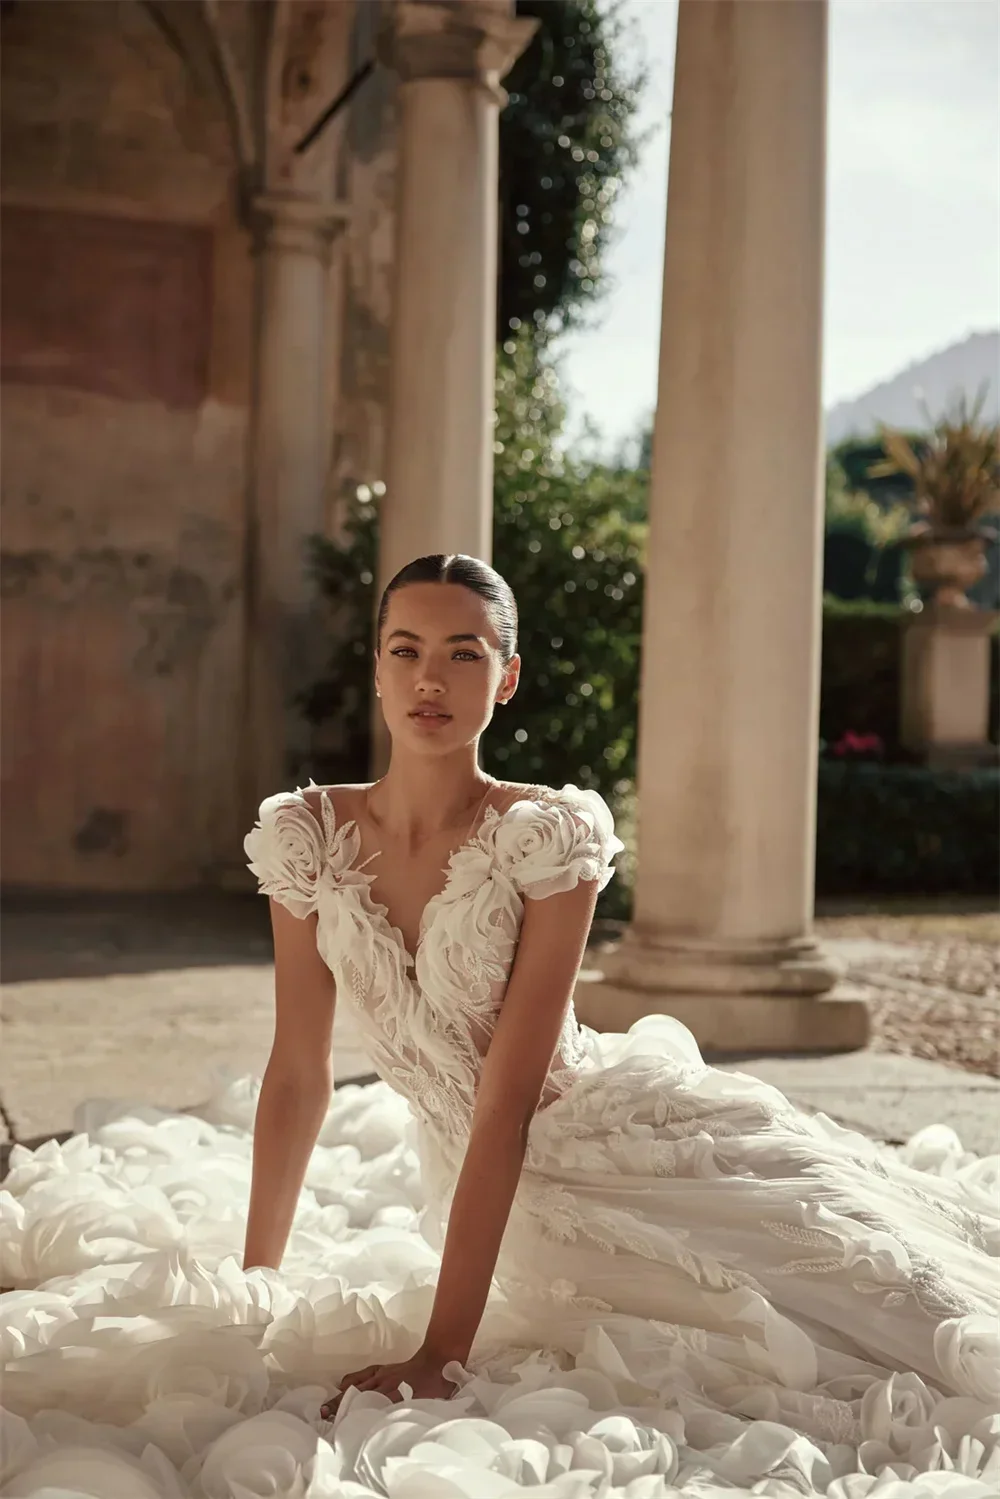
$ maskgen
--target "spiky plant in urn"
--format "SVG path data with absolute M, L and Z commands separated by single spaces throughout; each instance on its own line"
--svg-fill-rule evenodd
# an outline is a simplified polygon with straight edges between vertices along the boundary
M 917 584 L 928 591 L 933 605 L 965 609 L 973 607 L 966 593 L 986 572 L 985 543 L 996 534 L 983 524 L 984 517 L 1000 509 L 1000 425 L 982 420 L 985 390 L 972 405 L 962 396 L 952 413 L 933 422 L 927 437 L 911 438 L 887 426 L 880 429 L 886 458 L 871 468 L 873 478 L 902 472 L 913 480 L 916 519 L 904 540 L 912 555 L 912 574 Z

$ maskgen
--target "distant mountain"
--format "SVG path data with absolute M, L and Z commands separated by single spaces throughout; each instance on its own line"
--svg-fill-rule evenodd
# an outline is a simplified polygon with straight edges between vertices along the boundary
M 989 385 L 982 414 L 988 419 L 1000 420 L 1000 330 L 972 334 L 964 340 L 911 365 L 893 378 L 875 386 L 871 391 L 855 399 L 836 404 L 826 413 L 826 435 L 828 444 L 833 445 L 850 436 L 868 436 L 875 432 L 879 422 L 908 430 L 922 430 L 927 424 L 923 406 L 935 417 L 947 411 L 961 393 L 973 399 L 984 385 Z

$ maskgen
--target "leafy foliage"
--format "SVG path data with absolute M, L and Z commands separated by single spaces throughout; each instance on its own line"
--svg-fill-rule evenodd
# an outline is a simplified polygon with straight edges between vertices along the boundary
M 523 337 L 499 369 L 496 441 L 494 563 L 514 588 L 521 614 L 520 644 L 525 667 L 517 695 L 493 724 L 484 742 L 487 757 L 506 778 L 529 781 L 574 780 L 579 784 L 613 791 L 616 782 L 630 777 L 634 767 L 645 533 L 645 475 L 572 460 L 555 446 L 560 411 L 554 378 L 537 360 L 531 343 Z
M 828 597 L 824 602 L 822 629 L 822 657 L 820 710 L 820 737 L 831 745 L 848 733 L 877 734 L 891 756 L 898 753 L 900 704 L 901 630 L 903 612 L 899 607 L 862 601 L 848 603 Z
M 831 453 L 827 459 L 824 558 L 824 588 L 827 593 L 846 600 L 870 598 L 882 602 L 898 602 L 903 586 L 903 554 L 901 543 L 910 525 L 910 509 L 897 499 L 877 501 L 868 491 L 852 487 L 846 470 L 836 453 Z
M 819 773 L 816 886 L 818 894 L 997 893 L 1000 864 L 1000 774 L 994 769 L 954 771 L 934 770 L 918 766 L 852 765 L 822 761 Z
M 504 82 L 510 96 L 500 123 L 500 275 L 498 293 L 498 325 L 502 337 L 525 326 L 540 338 L 573 325 L 597 290 L 614 201 L 624 172 L 635 161 L 636 145 L 630 127 L 642 76 L 625 77 L 614 55 L 623 27 L 615 11 L 592 0 L 517 0 L 517 15 L 537 18 L 539 30 Z
M 913 482 L 905 473 L 897 472 L 873 474 L 873 469 L 887 458 L 885 447 L 878 438 L 864 439 L 853 437 L 844 440 L 828 451 L 828 499 L 831 492 L 830 477 L 838 475 L 846 492 L 864 491 L 883 508 L 900 503 L 912 506 Z M 920 433 L 908 433 L 907 438 L 917 451 L 922 446 L 924 439 Z
M 375 609 L 375 582 L 378 552 L 377 499 L 364 485 L 348 508 L 338 537 L 312 536 L 308 548 L 310 568 L 326 606 L 330 638 L 335 644 L 328 671 L 300 697 L 298 706 L 316 729 L 313 775 L 328 783 L 359 781 L 368 779 Z
M 940 418 L 924 441 L 915 443 L 901 432 L 886 427 L 882 429 L 882 441 L 888 457 L 872 466 L 873 478 L 902 473 L 912 481 L 916 508 L 934 530 L 964 530 L 1000 507 L 1000 425 L 981 421 L 983 395 L 971 406 L 963 396 L 953 412 Z

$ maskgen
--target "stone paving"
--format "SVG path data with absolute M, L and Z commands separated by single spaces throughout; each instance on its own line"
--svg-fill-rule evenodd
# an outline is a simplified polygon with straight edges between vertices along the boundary
M 125 1098 L 171 1108 L 191 1108 L 206 1099 L 219 1078 L 263 1071 L 271 1040 L 273 979 L 266 903 L 254 897 L 7 898 L 2 931 L 3 1024 L 0 1057 L 0 1140 L 31 1145 L 73 1130 L 74 1109 L 87 1098 Z M 722 1059 L 776 1085 L 798 1102 L 884 1140 L 900 1141 L 928 1122 L 955 1126 L 967 1147 L 982 1153 L 1000 1149 L 1000 1082 L 995 1079 L 1000 1008 L 996 945 L 989 925 L 966 942 L 959 927 L 929 937 L 897 923 L 903 941 L 886 940 L 895 929 L 882 923 L 878 935 L 831 920 L 828 934 L 854 985 L 870 998 L 876 1022 L 872 1049 L 842 1056 Z M 335 1074 L 339 1083 L 371 1074 L 342 1009 L 335 1024 Z

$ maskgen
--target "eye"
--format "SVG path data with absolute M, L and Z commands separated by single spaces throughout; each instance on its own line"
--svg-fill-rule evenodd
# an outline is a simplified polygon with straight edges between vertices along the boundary
M 456 660 L 479 661 L 483 659 L 481 655 L 466 648 L 455 652 L 452 659 Z M 417 653 L 414 647 L 396 647 L 390 649 L 389 653 L 399 658 L 415 658 Z

